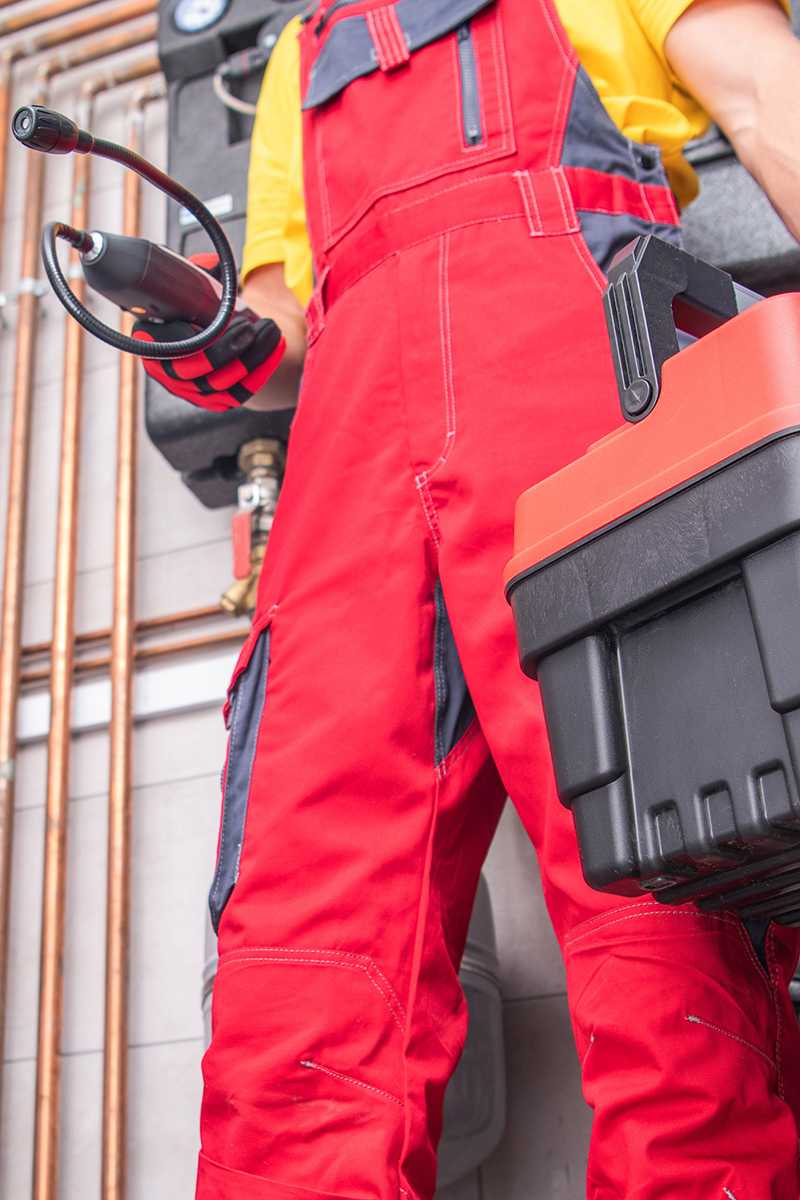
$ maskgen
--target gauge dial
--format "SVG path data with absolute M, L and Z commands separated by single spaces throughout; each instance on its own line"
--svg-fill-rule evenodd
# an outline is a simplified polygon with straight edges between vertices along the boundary
M 179 32 L 189 34 L 203 31 L 218 22 L 223 16 L 229 7 L 231 0 L 178 0 L 172 15 L 173 23 Z

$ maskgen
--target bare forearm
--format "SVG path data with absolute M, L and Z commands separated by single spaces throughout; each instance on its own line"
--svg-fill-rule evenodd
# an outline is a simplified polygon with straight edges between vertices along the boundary
M 674 72 L 690 93 L 696 97 L 729 138 L 743 164 L 756 177 L 795 236 L 800 237 L 800 105 L 797 99 L 797 82 L 800 77 L 800 41 L 793 34 L 783 8 L 774 0 L 697 0 L 670 30 L 665 48 Z
M 279 326 L 286 341 L 286 353 L 280 365 L 268 382 L 248 403 L 245 407 L 262 410 L 286 409 L 296 404 L 306 347 L 306 329 L 303 309 L 294 295 L 285 285 L 282 264 L 270 264 L 253 272 L 242 289 L 242 298 L 258 315 L 272 318 Z

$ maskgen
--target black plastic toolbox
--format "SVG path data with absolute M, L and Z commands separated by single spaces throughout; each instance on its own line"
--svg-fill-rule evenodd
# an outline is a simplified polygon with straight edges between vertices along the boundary
M 736 908 L 744 915 L 800 925 L 800 312 L 800 295 L 779 296 L 757 302 L 721 272 L 654 238 L 644 238 L 611 269 L 606 305 L 624 412 L 630 422 L 519 499 L 514 556 L 505 573 L 524 671 L 540 682 L 560 798 L 574 813 L 585 877 L 595 888 L 629 894 L 645 889 L 667 904 L 695 898 L 703 909 Z M 700 340 L 678 354 L 674 311 Z

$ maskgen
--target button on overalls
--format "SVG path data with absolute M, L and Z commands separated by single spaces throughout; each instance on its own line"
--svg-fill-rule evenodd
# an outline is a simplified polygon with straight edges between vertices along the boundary
M 570 1005 L 587 1100 L 596 1109 L 587 1193 L 595 1200 L 797 1200 L 798 1035 L 784 986 L 797 954 L 794 932 L 773 929 L 756 949 L 738 919 L 593 892 L 583 882 L 570 813 L 556 798 L 538 690 L 521 673 L 500 575 L 511 552 L 514 505 L 519 493 L 578 456 L 621 421 L 601 307 L 602 271 L 618 248 L 648 229 L 676 239 L 677 216 L 656 148 L 632 143 L 609 120 L 548 0 L 326 0 L 302 26 L 305 196 L 318 285 L 309 310 L 309 350 L 282 494 L 262 576 L 257 616 L 230 685 L 223 816 L 210 908 L 220 936 L 213 1039 L 205 1061 L 199 1200 L 430 1200 L 443 1095 L 464 1041 L 466 1016 L 457 972 L 479 873 L 507 793 L 515 804 L 538 853 L 547 904 L 565 956 Z

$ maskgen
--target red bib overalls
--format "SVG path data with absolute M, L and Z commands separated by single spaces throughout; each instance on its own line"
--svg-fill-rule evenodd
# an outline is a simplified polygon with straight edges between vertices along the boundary
M 565 956 L 571 1009 L 587 1100 L 596 1109 L 587 1194 L 596 1200 L 797 1200 L 798 1037 L 785 985 L 797 955 L 795 934 L 774 929 L 756 949 L 738 919 L 598 894 L 583 883 L 570 814 L 556 798 L 537 690 L 521 673 L 500 574 L 511 552 L 514 503 L 521 491 L 576 457 L 620 420 L 600 300 L 604 265 L 638 231 L 677 237 L 677 218 L 656 148 L 630 143 L 609 120 L 547 0 L 324 0 L 302 31 L 305 185 L 317 285 L 310 309 L 307 365 L 254 626 L 232 679 L 220 847 L 210 902 L 220 946 L 212 1044 L 205 1059 L 199 1200 L 430 1200 L 443 1093 L 465 1038 L 465 1006 L 456 976 L 479 872 L 507 792 L 516 804 L 539 855 L 547 904 Z

